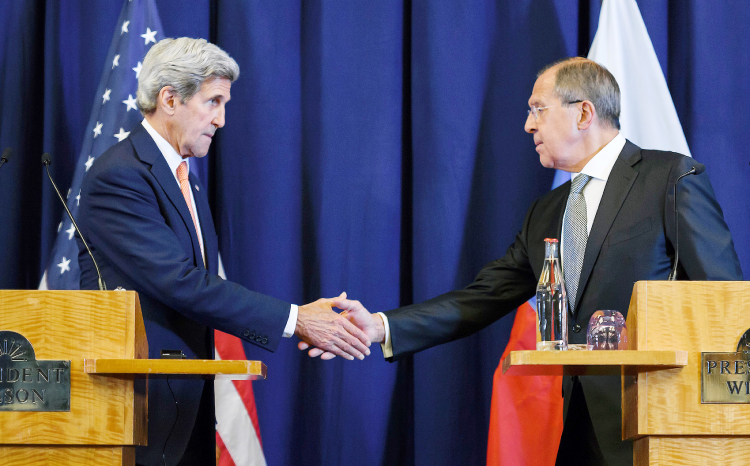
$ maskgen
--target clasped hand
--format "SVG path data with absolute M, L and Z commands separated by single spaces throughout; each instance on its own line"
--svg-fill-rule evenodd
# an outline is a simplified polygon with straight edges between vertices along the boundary
M 357 358 L 361 360 L 370 353 L 371 338 L 351 322 L 344 313 L 340 314 L 333 312 L 332 306 L 345 310 L 348 308 L 342 306 L 352 302 L 346 299 L 346 293 L 342 293 L 339 297 L 319 300 L 299 307 L 295 334 L 302 340 L 301 345 L 315 346 L 320 353 L 316 354 L 326 354 L 325 359 L 330 359 L 337 355 L 350 360 Z
M 345 291 L 339 297 L 319 300 L 314 303 L 325 302 L 327 306 L 331 306 L 344 310 L 340 314 L 336 314 L 337 318 L 343 320 L 342 327 L 353 336 L 357 338 L 369 347 L 371 341 L 380 342 L 384 341 L 384 328 L 382 319 L 377 315 L 371 314 L 358 300 L 348 300 Z M 355 344 L 347 345 L 350 350 L 343 349 L 336 340 L 326 346 L 305 338 L 300 337 L 301 341 L 298 345 L 299 350 L 307 350 L 310 357 L 320 357 L 324 360 L 332 359 L 337 355 L 351 360 L 355 357 L 365 359 L 361 353 L 355 353 L 357 349 L 367 355 L 371 354 L 369 350 L 363 351 Z M 346 341 L 356 340 L 354 337 Z M 302 312 L 303 305 L 300 309 L 300 316 Z

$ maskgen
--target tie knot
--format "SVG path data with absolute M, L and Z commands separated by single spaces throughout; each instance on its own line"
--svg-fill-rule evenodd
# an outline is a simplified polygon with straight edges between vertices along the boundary
M 589 175 L 581 174 L 571 181 L 571 194 L 575 193 L 576 194 L 580 193 L 585 186 L 591 178 Z
M 188 180 L 188 173 L 187 164 L 185 161 L 181 162 L 176 171 L 179 182 L 181 183 Z

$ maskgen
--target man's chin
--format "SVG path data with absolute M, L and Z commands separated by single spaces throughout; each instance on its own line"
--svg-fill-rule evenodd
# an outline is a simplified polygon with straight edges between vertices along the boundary
M 197 149 L 193 151 L 193 156 L 199 158 L 205 157 L 208 153 L 209 152 L 210 144 L 209 144 L 204 147 L 197 148 Z
M 540 154 L 540 162 L 543 167 L 548 168 L 555 168 L 554 161 L 549 158 L 544 156 Z

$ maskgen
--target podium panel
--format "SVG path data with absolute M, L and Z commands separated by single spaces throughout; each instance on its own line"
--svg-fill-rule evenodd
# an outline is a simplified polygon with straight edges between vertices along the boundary
M 136 446 L 146 445 L 148 408 L 147 397 L 147 377 L 189 377 L 243 379 L 265 379 L 268 368 L 260 361 L 228 360 L 148 359 L 148 345 L 138 297 L 134 291 L 25 291 L 0 290 L 0 465 L 105 465 L 134 466 Z
M 750 452 L 750 438 L 723 437 L 681 437 L 653 436 L 638 439 L 633 442 L 634 454 L 634 466 L 664 465 L 675 466 L 746 466 L 748 462 L 748 452 Z
M 631 439 L 646 435 L 679 435 L 750 436 L 750 404 L 701 404 L 701 352 L 735 352 L 741 335 L 750 328 L 750 282 L 688 282 L 646 281 L 636 283 L 629 308 L 627 322 L 630 340 L 630 349 L 641 351 L 688 350 L 688 364 L 685 368 L 641 373 L 636 376 L 623 376 L 623 438 Z
M 62 465 L 111 466 L 131 466 L 135 464 L 135 447 L 119 447 L 107 446 L 87 447 L 65 446 L 48 447 L 28 446 L 0 446 L 0 456 L 3 460 L 3 466 L 39 466 Z
M 635 465 L 719 466 L 746 465 L 750 456 L 750 404 L 702 403 L 702 353 L 736 353 L 741 336 L 750 328 L 750 282 L 680 282 L 650 281 L 635 283 L 627 320 L 631 349 L 639 351 L 688 350 L 688 363 L 684 368 L 624 375 L 622 379 L 623 438 L 633 440 Z
M 70 360 L 70 412 L 0 411 L 0 444 L 69 445 L 146 445 L 147 404 L 146 383 L 144 379 L 137 380 L 132 377 L 93 377 L 84 372 L 84 358 L 97 358 L 140 359 L 148 357 L 148 347 L 137 294 L 131 291 L 28 291 L 0 290 L 0 329 L 21 333 L 34 348 L 37 360 Z
M 736 352 L 741 338 L 750 327 L 750 282 L 669 281 L 643 281 L 635 283 L 627 318 L 629 351 L 605 351 L 555 352 L 515 351 L 503 361 L 503 371 L 511 375 L 546 374 L 580 374 L 593 375 L 618 373 L 622 374 L 622 438 L 633 441 L 634 465 L 707 466 L 736 466 L 749 464 L 750 454 L 750 355 Z M 743 340 L 743 351 L 750 349 L 750 331 Z M 705 404 L 702 397 L 702 381 L 708 388 Z M 706 368 L 702 367 L 702 353 L 706 353 Z M 707 374 L 706 381 L 701 380 L 704 368 Z

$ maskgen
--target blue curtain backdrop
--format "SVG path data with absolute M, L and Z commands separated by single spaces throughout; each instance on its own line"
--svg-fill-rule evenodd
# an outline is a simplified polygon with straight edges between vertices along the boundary
M 228 277 L 250 288 L 300 304 L 346 291 L 374 312 L 418 302 L 468 283 L 483 264 L 505 253 L 532 201 L 550 188 L 554 174 L 540 166 L 530 136 L 523 132 L 528 99 L 538 68 L 564 56 L 586 55 L 597 26 L 600 1 L 579 0 L 208 1 L 156 0 L 166 36 L 205 37 L 227 50 L 241 65 L 241 79 L 233 86 L 226 127 L 219 132 L 210 156 L 200 161 L 201 175 L 208 186 Z M 396 364 L 384 363 L 379 348 L 364 362 L 310 360 L 297 351 L 293 341 L 284 342 L 275 354 L 247 347 L 249 358 L 263 360 L 269 367 L 269 379 L 254 385 L 265 452 L 270 465 L 484 464 L 492 378 L 514 318 L 510 315 L 474 336 L 424 352 Z M 11 145 L 16 155 L 0 171 L 0 288 L 34 289 L 39 283 L 62 213 L 39 162 L 44 151 L 53 153 L 53 174 L 64 190 L 69 185 L 122 1 L 40 1 L 0 0 L 0 149 Z M 734 238 L 746 278 L 750 277 L 750 171 L 747 145 L 750 73 L 750 3 L 742 1 L 643 0 L 638 2 L 695 159 L 705 163 Z

